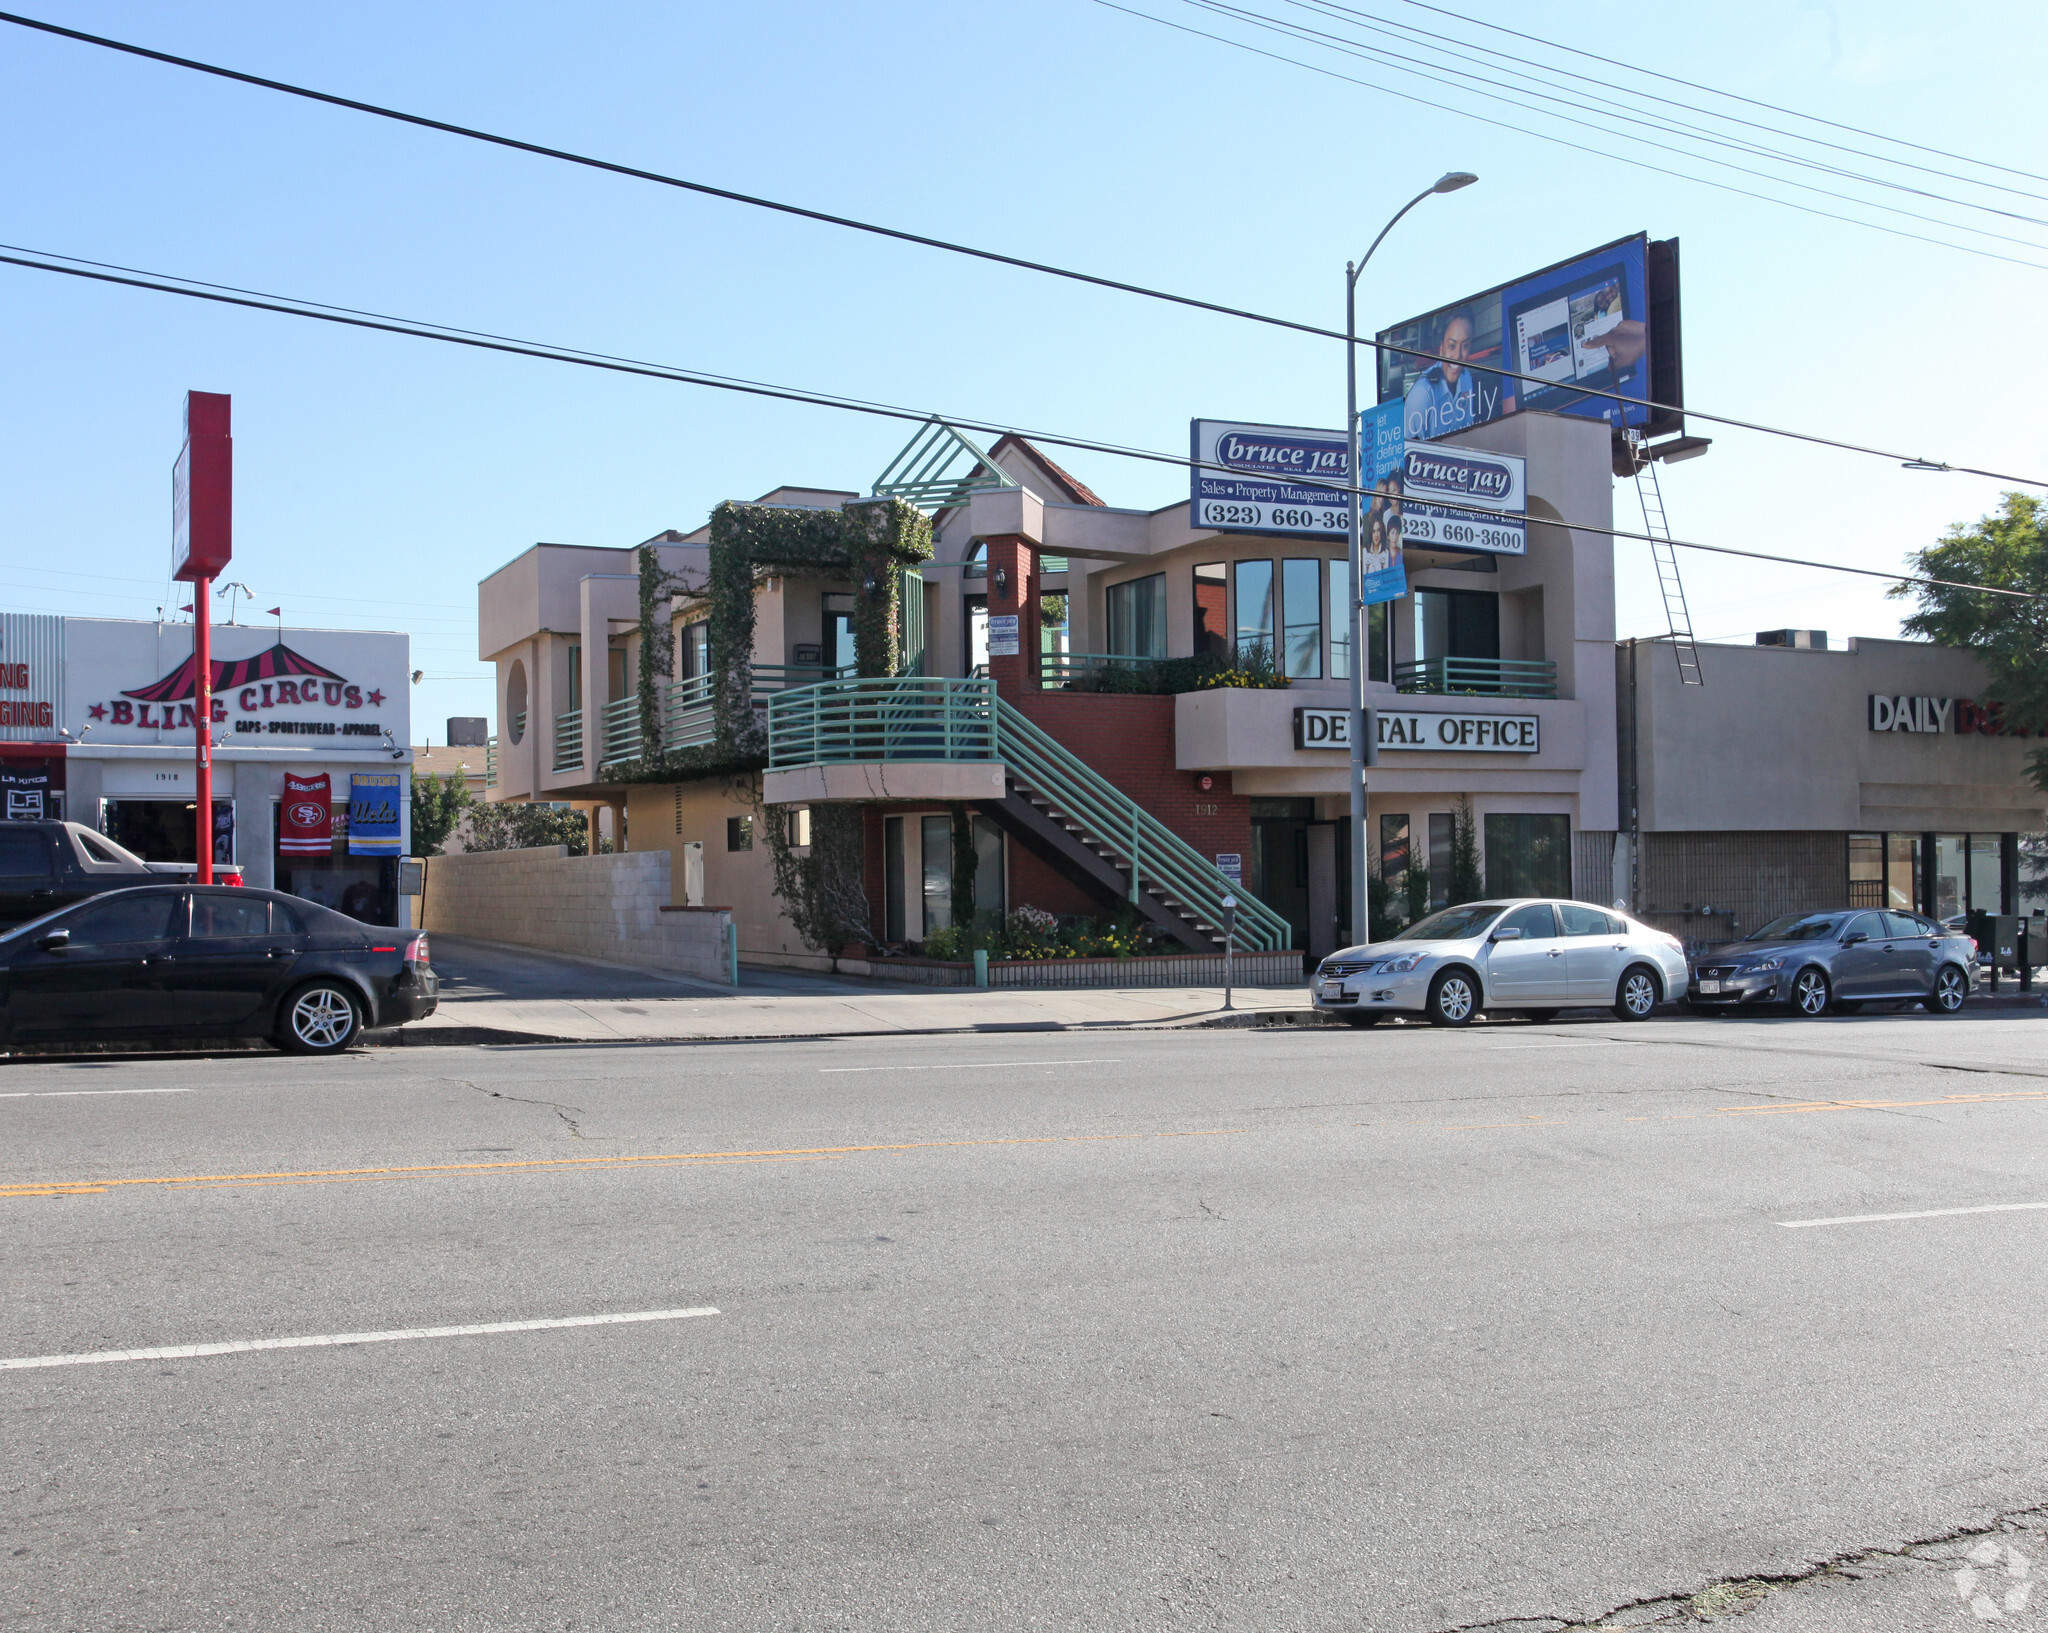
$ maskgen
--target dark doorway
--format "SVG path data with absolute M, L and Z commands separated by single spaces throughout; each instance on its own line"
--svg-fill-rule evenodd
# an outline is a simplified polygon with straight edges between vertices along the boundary
M 1310 899 L 1309 830 L 1315 819 L 1313 798 L 1252 799 L 1251 803 L 1252 846 L 1249 885 L 1253 895 L 1287 919 L 1292 932 L 1291 946 L 1306 951 L 1312 944 L 1310 932 Z

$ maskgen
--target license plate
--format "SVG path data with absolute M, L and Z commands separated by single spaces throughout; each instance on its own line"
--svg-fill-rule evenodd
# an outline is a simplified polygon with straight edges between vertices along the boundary
M 1721 992 L 1723 983 L 1719 979 L 1710 980 L 1702 979 L 1699 984 L 1702 994 L 1717 994 Z
M 1319 997 L 1330 1000 L 1342 1000 L 1346 995 L 1344 985 L 1340 982 L 1323 982 L 1319 989 Z

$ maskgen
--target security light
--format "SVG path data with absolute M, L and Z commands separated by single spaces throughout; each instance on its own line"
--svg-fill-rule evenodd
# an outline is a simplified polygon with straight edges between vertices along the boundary
M 1480 180 L 1475 174 L 1461 171 L 1448 172 L 1434 184 L 1431 191 L 1440 194 L 1454 192 Z

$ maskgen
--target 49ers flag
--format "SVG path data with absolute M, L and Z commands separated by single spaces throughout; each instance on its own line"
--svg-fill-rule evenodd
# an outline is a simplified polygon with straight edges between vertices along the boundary
M 331 778 L 326 774 L 303 776 L 287 773 L 284 778 L 280 818 L 279 852 L 288 856 L 328 855 L 332 847 Z

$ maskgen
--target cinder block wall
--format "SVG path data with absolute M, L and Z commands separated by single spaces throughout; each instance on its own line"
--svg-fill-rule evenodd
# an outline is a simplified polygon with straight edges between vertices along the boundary
M 665 850 L 570 858 L 562 846 L 429 858 L 422 907 L 424 929 L 681 973 L 724 984 L 731 981 L 729 909 L 671 907 L 671 855 Z

